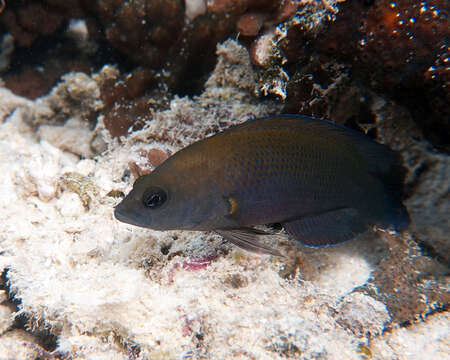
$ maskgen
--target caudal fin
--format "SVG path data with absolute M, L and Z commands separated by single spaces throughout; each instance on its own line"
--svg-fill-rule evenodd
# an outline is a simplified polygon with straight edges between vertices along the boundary
M 382 222 L 376 225 L 385 228 L 393 228 L 394 230 L 401 231 L 405 230 L 409 225 L 411 221 L 409 214 L 406 208 L 399 199 L 391 199 L 391 204 L 387 205 L 390 207 L 385 211 L 385 215 Z
M 403 164 L 402 158 L 398 152 L 392 150 L 385 145 L 373 141 L 366 137 L 357 135 L 354 133 L 347 135 L 353 137 L 357 149 L 365 161 L 369 173 L 380 183 L 383 190 L 387 195 L 387 199 L 382 210 L 382 214 L 378 214 L 381 220 L 377 225 L 384 228 L 392 227 L 396 230 L 400 231 L 406 229 L 410 223 L 410 218 L 407 209 L 402 203 L 404 196 L 404 183 L 407 172 Z

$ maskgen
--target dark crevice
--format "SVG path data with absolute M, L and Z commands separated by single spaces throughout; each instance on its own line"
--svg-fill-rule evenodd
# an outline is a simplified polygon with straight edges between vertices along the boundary
M 113 64 L 117 66 L 121 73 L 127 73 L 137 68 L 137 64 L 111 47 L 106 41 L 96 41 L 96 51 L 92 54 L 83 53 L 79 48 L 76 42 L 65 34 L 65 29 L 52 35 L 38 37 L 30 47 L 17 47 L 13 52 L 8 69 L 1 74 L 6 86 L 18 95 L 24 96 L 32 99 L 47 94 L 60 79 L 62 75 L 72 71 L 81 71 L 88 74 L 99 71 L 106 64 Z M 24 85 L 24 73 L 26 77 L 26 82 Z
M 170 249 L 172 245 L 172 244 L 169 243 L 169 244 L 162 245 L 161 248 L 161 253 L 164 255 L 168 255 L 170 251 Z
M 366 102 L 360 102 L 360 110 L 358 119 L 360 124 L 375 124 L 376 120 L 376 116 L 375 115 Z
M 425 138 L 439 151 L 445 153 L 450 153 L 450 114 L 446 112 L 445 99 L 446 95 L 441 91 L 434 91 L 432 99 L 430 95 L 426 96 L 423 88 L 412 88 L 410 89 L 397 89 L 396 93 L 391 93 L 393 99 L 402 105 L 408 108 L 414 121 L 422 131 Z
M 350 128 L 359 132 L 364 133 L 364 129 L 359 125 L 359 120 L 354 117 L 350 117 L 345 121 L 344 125 Z
M 35 337 L 36 343 L 40 346 L 46 351 L 50 352 L 55 350 L 57 346 L 57 336 L 53 334 L 50 330 L 46 329 L 38 329 L 30 330 L 29 324 L 37 322 L 33 318 L 26 314 L 21 314 L 15 317 L 14 322 L 12 326 L 13 329 L 18 329 L 23 330 Z M 8 297 L 8 301 L 13 308 L 14 311 L 20 311 L 21 300 L 16 297 L 14 293 L 11 289 L 11 285 L 8 277 L 9 269 L 5 269 L 1 275 L 0 285 L 0 289 L 5 291 Z
M 406 199 L 412 196 L 413 195 L 420 184 L 421 179 L 421 175 L 427 172 L 430 168 L 430 164 L 423 162 L 419 166 L 418 165 L 414 171 L 413 178 L 409 183 L 405 184 L 404 191 L 404 198 Z
M 429 257 L 450 268 L 450 263 L 445 260 L 442 256 L 429 242 L 423 241 L 416 241 L 417 244 L 421 250 L 422 254 Z
M 418 319 L 405 321 L 401 323 L 398 324 L 398 326 L 406 328 L 414 325 L 419 321 L 426 321 L 428 317 L 435 315 L 435 314 L 444 313 L 448 312 L 449 308 L 448 304 L 439 304 L 434 307 L 434 308 L 429 310 L 427 313 L 420 315 Z

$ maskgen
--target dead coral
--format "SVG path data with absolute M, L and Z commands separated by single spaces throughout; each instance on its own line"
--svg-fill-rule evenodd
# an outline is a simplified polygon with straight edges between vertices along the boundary
M 37 357 L 43 359 L 38 355 L 43 355 L 45 352 L 45 350 L 39 346 L 37 339 L 32 335 L 28 333 L 21 329 L 14 329 L 4 334 L 0 339 L 0 354 L 7 359 L 34 359 Z
M 236 25 L 238 30 L 241 35 L 246 36 L 256 36 L 259 32 L 264 23 L 267 19 L 267 15 L 259 13 L 246 13 L 240 17 Z
M 448 346 L 449 342 L 448 325 L 450 320 L 450 316 L 448 312 L 434 314 L 430 316 L 423 322 L 418 323 L 413 326 L 393 328 L 382 336 L 374 339 L 370 342 L 370 349 L 367 348 L 374 360 L 395 359 L 422 359 L 426 358 L 433 359 L 445 359 L 448 355 Z
M 39 127 L 37 134 L 39 139 L 45 141 L 62 150 L 71 152 L 83 158 L 89 158 L 93 156 L 93 152 L 91 148 L 91 140 L 93 136 L 91 129 L 89 128 L 89 124 L 79 119 L 72 118 L 66 122 L 64 126 L 58 125 L 48 125 L 44 124 Z
M 49 95 L 40 99 L 39 101 L 46 103 L 53 113 L 51 123 L 60 123 L 65 121 L 71 116 L 75 114 L 79 118 L 88 122 L 94 122 L 99 111 L 104 106 L 100 98 L 100 90 L 98 84 L 85 73 L 77 72 L 79 73 L 69 73 L 63 76 L 61 82 L 55 87 L 54 87 Z M 48 119 L 37 117 L 35 120 L 34 125 L 44 122 L 48 122 Z
M 385 327 L 391 320 L 386 307 L 382 302 L 376 300 L 369 296 L 357 292 L 348 295 L 343 298 L 336 309 L 337 313 L 337 321 L 340 325 L 349 330 L 359 337 L 373 338 L 382 333 Z
M 258 76 L 258 91 L 264 95 L 272 94 L 286 100 L 288 85 L 296 82 L 290 80 L 293 71 L 287 71 L 294 64 L 304 65 L 307 61 L 308 55 L 304 48 L 306 43 L 316 38 L 329 19 L 333 17 L 336 11 L 335 2 L 328 3 L 317 1 L 305 1 L 303 2 L 296 2 L 292 5 L 288 6 L 288 13 L 282 16 L 279 20 L 287 20 L 278 25 L 278 22 L 271 23 L 269 28 L 260 36 L 254 39 L 250 47 L 250 52 L 253 63 L 259 67 Z M 302 34 L 303 37 L 308 39 L 307 41 L 300 39 L 298 34 Z M 291 64 L 289 68 L 286 65 Z
M 82 175 L 78 173 L 72 172 L 68 172 L 70 173 L 65 173 L 61 176 L 59 184 L 66 190 L 76 193 L 79 197 L 84 207 L 88 209 L 92 200 L 98 196 L 98 190 L 91 178 Z
M 0 103 L 0 123 L 9 117 L 16 109 L 21 108 L 26 108 L 27 106 L 31 106 L 32 102 L 22 97 L 13 94 L 9 89 L 0 86 L 0 98 L 7 99 L 7 102 Z M 29 118 L 32 118 L 33 114 L 30 114 Z
M 197 16 L 202 15 L 206 12 L 206 1 L 204 0 L 186 0 L 185 3 L 185 14 L 188 19 L 191 20 L 195 19 Z
M 250 94 L 254 92 L 256 83 L 255 82 L 254 73 L 250 63 L 250 59 L 248 53 L 245 48 L 241 46 L 235 41 L 228 41 L 223 44 L 219 44 L 216 51 L 218 58 L 215 70 L 211 75 L 206 83 L 206 86 L 223 87 L 234 87 L 238 89 L 245 90 Z

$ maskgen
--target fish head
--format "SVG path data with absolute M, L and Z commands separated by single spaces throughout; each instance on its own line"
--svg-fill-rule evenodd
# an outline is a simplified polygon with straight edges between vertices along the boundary
M 220 218 L 222 214 L 226 214 L 227 210 L 225 201 L 214 190 L 209 179 L 205 179 L 190 171 L 181 171 L 169 163 L 163 164 L 151 173 L 140 177 L 135 182 L 131 191 L 115 208 L 114 215 L 119 221 L 138 226 L 159 230 L 191 229 L 196 230 L 212 230 L 215 226 L 214 219 Z

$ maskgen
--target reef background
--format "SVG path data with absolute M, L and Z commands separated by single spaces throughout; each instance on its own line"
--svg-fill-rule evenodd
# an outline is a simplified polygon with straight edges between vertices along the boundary
M 0 296 L 0 359 L 400 359 L 449 358 L 448 269 L 450 261 L 450 165 L 449 26 L 447 1 L 374 1 L 192 0 L 102 1 L 0 1 L 0 266 L 2 273 Z M 413 221 L 409 231 L 399 235 L 373 231 L 343 245 L 322 249 L 308 249 L 294 243 L 281 233 L 277 240 L 286 260 L 244 253 L 212 234 L 180 231 L 158 232 L 120 224 L 113 217 L 113 208 L 139 175 L 150 171 L 171 154 L 189 144 L 229 126 L 264 115 L 286 112 L 327 118 L 360 131 L 401 152 L 408 171 L 404 197 Z

